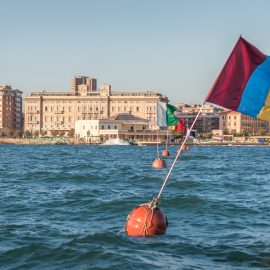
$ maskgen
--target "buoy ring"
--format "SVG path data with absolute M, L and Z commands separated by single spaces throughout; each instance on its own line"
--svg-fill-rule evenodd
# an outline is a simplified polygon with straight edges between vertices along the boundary
M 157 205 L 157 201 L 158 200 L 154 199 L 148 203 L 142 204 L 133 209 L 128 216 L 126 222 L 124 229 L 129 236 L 147 236 L 160 235 L 164 235 L 168 226 L 167 218 L 160 209 Z

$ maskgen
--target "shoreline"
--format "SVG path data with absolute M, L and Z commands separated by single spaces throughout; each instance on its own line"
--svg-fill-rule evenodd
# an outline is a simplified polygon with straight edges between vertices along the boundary
M 34 139 L 26 138 L 1 138 L 0 140 L 0 144 L 4 144 L 25 145 L 100 145 L 102 144 L 93 143 L 93 144 L 81 142 L 76 142 L 74 139 L 70 138 L 50 138 L 43 140 L 38 138 Z M 207 142 L 190 143 L 186 143 L 187 146 L 270 146 L 270 144 L 249 142 L 248 143 L 232 142 L 231 141 L 225 142 L 209 142 L 205 141 Z M 136 144 L 133 145 L 135 146 L 155 146 L 158 144 L 155 142 L 139 142 Z M 167 145 L 170 146 L 180 146 L 180 143 L 168 143 Z M 166 145 L 166 144 L 167 143 L 159 142 L 158 145 Z

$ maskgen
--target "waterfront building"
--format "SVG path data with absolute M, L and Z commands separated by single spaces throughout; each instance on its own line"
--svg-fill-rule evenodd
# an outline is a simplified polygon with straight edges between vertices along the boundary
M 138 142 L 154 142 L 157 140 L 161 141 L 165 141 L 167 133 L 166 130 L 159 131 L 157 138 L 157 131 L 149 129 L 149 120 L 137 117 L 131 114 L 126 113 L 122 113 L 110 117 L 105 119 L 93 120 L 77 120 L 75 123 L 75 137 L 76 141 L 91 143 L 102 143 L 110 139 L 134 140 Z
M 211 132 L 211 131 L 219 128 L 219 113 L 224 110 L 221 108 L 214 106 L 210 104 L 205 104 L 202 109 L 200 114 L 194 126 L 193 130 L 194 130 L 199 133 L 207 133 Z M 202 105 L 198 104 L 192 104 L 178 103 L 177 105 L 176 103 L 177 112 L 175 112 L 175 116 L 180 119 L 184 119 L 184 124 L 186 128 L 190 127 L 195 119 Z
M 219 114 L 213 113 L 203 113 L 199 115 L 197 120 L 193 128 L 197 133 L 208 133 L 212 131 L 214 129 L 218 129 L 219 127 Z M 175 115 L 177 118 L 185 120 L 184 121 L 184 126 L 187 128 L 191 126 L 194 121 L 197 114 L 198 113 L 194 113 L 184 114 L 180 112 L 176 112 Z
M 198 104 L 194 104 L 178 103 L 176 106 L 177 110 L 183 114 L 194 114 L 198 113 L 202 105 Z M 202 114 L 218 114 L 224 110 L 223 108 L 219 107 L 209 104 L 204 104 L 204 105 L 201 111 Z
M 80 120 L 93 120 L 104 119 L 120 113 L 129 113 L 141 118 L 149 120 L 149 128 L 153 129 L 157 128 L 156 123 L 156 105 L 157 101 L 169 102 L 167 97 L 153 91 L 112 92 L 110 84 L 101 84 L 98 91 L 95 90 L 94 81 L 95 80 L 91 79 L 93 83 L 91 89 L 90 78 L 87 82 L 87 77 L 75 77 L 72 81 L 72 91 L 68 92 L 47 92 L 46 90 L 30 93 L 25 99 L 25 130 L 32 132 L 38 132 L 42 134 L 50 135 L 56 131 L 62 132 L 66 133 L 75 127 L 75 121 Z
M 22 91 L 21 91 L 17 89 L 12 89 L 11 85 L 2 84 L 4 85 L 0 85 L 0 131 L 6 133 L 17 131 L 22 131 L 22 125 L 23 127 L 22 118 Z
M 224 132 L 233 133 L 238 133 L 257 134 L 261 132 L 269 133 L 269 123 L 265 121 L 245 115 L 238 112 L 230 111 L 227 111 L 220 113 L 219 125 L 219 129 L 223 130 Z

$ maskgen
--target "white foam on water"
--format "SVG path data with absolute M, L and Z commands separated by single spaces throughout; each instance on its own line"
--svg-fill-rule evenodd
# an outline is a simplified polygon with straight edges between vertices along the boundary
M 129 142 L 122 139 L 117 138 L 115 139 L 110 139 L 106 141 L 103 145 L 130 145 Z

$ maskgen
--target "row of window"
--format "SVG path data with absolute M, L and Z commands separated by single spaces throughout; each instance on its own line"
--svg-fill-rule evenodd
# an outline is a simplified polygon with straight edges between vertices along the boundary
M 237 116 L 228 116 L 228 119 L 232 120 L 230 119 L 232 119 L 236 120 L 237 118 Z M 226 120 L 227 116 L 222 116 L 222 119 L 225 120 Z
M 107 125 L 107 129 L 110 130 L 111 128 L 111 126 L 109 125 Z M 104 130 L 105 128 L 104 124 L 103 126 L 102 124 L 101 129 Z M 114 129 L 117 129 L 117 126 L 115 124 Z
M 72 107 L 61 107 L 63 108 L 57 107 L 49 107 L 45 106 L 44 109 L 45 112 L 59 113 L 63 113 L 67 112 L 72 113 Z M 136 108 L 131 107 L 116 107 L 112 106 L 111 108 L 112 112 L 115 112 L 117 108 L 119 113 L 121 111 L 128 112 L 126 111 L 134 112 L 132 111 L 138 112 L 140 111 L 140 107 L 134 107 Z M 80 112 L 85 112 L 89 111 L 91 112 L 95 111 L 97 112 L 99 111 L 99 107 L 77 107 L 77 111 Z M 28 107 L 28 109 L 29 112 L 39 113 L 39 112 L 36 107 L 31 107 L 32 106 Z M 101 107 L 101 112 L 105 111 L 104 110 L 104 107 Z

